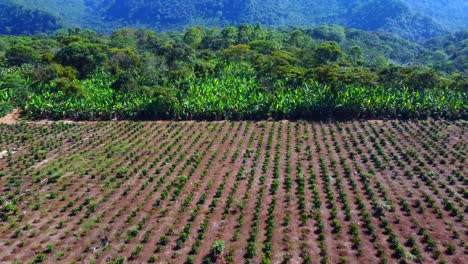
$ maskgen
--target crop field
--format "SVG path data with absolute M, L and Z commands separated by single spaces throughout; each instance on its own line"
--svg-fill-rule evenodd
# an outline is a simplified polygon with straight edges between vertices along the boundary
M 468 123 L 464 121 L 389 121 L 318 122 L 292 121 L 232 122 L 26 122 L 0 126 L 0 263 L 292 263 L 466 263 L 468 258 L 467 235 L 467 165 Z

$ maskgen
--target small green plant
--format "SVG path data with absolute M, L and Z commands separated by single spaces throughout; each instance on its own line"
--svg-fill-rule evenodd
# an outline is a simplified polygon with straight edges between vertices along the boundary
M 45 261 L 46 259 L 46 255 L 44 253 L 40 253 L 34 258 L 33 263 L 41 263 Z
M 117 256 L 112 262 L 114 264 L 124 264 L 126 262 L 126 258 L 121 256 Z
M 45 248 L 44 253 L 52 253 L 54 249 L 54 245 L 52 244 L 47 244 L 46 246 L 46 250 Z
M 58 251 L 55 255 L 58 261 L 59 260 L 63 258 L 65 254 L 63 253 L 64 252 Z
M 349 260 L 345 257 L 340 257 L 338 261 L 339 264 L 344 264 L 349 263 Z
M 149 258 L 148 263 L 155 263 L 156 262 L 158 258 L 157 255 L 153 255 Z
M 220 256 L 224 253 L 225 247 L 225 242 L 223 241 L 214 241 L 214 242 L 211 248 L 211 254 L 213 258 L 216 258 Z
M 450 243 L 450 244 L 447 245 L 446 252 L 448 255 L 452 255 L 455 254 L 456 250 L 456 246 L 455 245 Z
M 142 245 L 138 245 L 131 253 L 131 258 L 134 259 L 138 257 L 141 252 L 143 248 L 143 246 Z

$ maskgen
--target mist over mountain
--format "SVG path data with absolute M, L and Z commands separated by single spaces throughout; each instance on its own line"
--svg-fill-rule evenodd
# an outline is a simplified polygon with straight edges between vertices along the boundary
M 194 25 L 219 26 L 244 23 L 260 23 L 267 26 L 307 26 L 325 24 L 334 24 L 371 31 L 378 31 L 394 33 L 413 41 L 421 41 L 446 34 L 450 32 L 468 28 L 468 2 L 463 0 L 332 0 L 220 0 L 216 1 L 204 0 L 186 1 L 176 0 L 31 0 L 0 0 L 1 9 L 0 18 L 0 34 L 29 34 L 56 30 L 58 26 L 90 28 L 99 32 L 106 32 L 126 26 L 151 28 L 160 31 L 179 29 Z M 29 12 L 28 21 L 29 27 L 22 27 L 12 30 L 10 26 L 25 20 L 23 12 Z

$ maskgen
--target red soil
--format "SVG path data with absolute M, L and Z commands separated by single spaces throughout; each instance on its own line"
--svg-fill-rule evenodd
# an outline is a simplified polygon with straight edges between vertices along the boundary
M 295 263 L 328 261 L 328 263 L 376 263 L 386 260 L 390 263 L 398 263 L 394 239 L 398 242 L 408 262 L 416 262 L 415 255 L 419 249 L 420 262 L 435 263 L 444 258 L 450 263 L 464 263 L 467 258 L 465 247 L 467 227 L 464 215 L 466 208 L 466 163 L 467 127 L 465 122 L 423 121 L 376 121 L 366 122 L 324 123 L 290 122 L 125 122 L 36 123 L 0 125 L 0 208 L 4 208 L 0 214 L 6 221 L 0 221 L 0 263 L 29 262 L 42 254 L 49 263 L 92 262 L 102 263 L 120 256 L 133 263 L 146 263 L 153 255 L 158 263 L 183 263 L 189 260 L 199 263 L 210 258 L 213 241 L 225 241 L 224 255 L 215 258 L 218 263 L 261 262 L 264 257 L 274 263 Z M 360 244 L 356 246 L 351 230 L 352 225 L 357 225 Z M 268 227 L 271 217 L 275 226 L 269 240 Z M 452 255 L 445 251 L 451 243 L 457 248 Z M 316 198 L 322 203 L 318 211 L 313 210 Z M 415 248 L 406 243 L 410 237 L 415 237 Z M 341 225 L 340 232 L 335 232 L 332 220 Z M 14 213 L 5 209 L 13 203 L 17 209 Z M 101 240 L 105 236 L 110 244 L 102 248 Z M 271 243 L 271 255 L 266 255 L 267 243 Z M 366 227 L 366 219 L 373 227 L 371 234 Z M 406 201 L 410 210 L 405 212 L 403 206 Z M 60 175 L 57 181 L 52 180 L 54 175 Z M 318 227 L 323 222 L 323 233 Z M 381 218 L 376 210 L 382 209 Z

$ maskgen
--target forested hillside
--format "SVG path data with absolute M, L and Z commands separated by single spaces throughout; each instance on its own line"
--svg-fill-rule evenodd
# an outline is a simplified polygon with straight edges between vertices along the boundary
M 33 34 L 49 32 L 60 28 L 60 24 L 57 18 L 49 13 L 36 9 L 31 9 L 21 5 L 0 2 L 0 35 L 5 34 L 10 35 Z
M 179 30 L 188 26 L 197 25 L 215 26 L 236 25 L 243 23 L 260 23 L 266 26 L 307 26 L 325 24 L 335 24 L 360 29 L 394 33 L 413 41 L 421 41 L 446 34 L 451 30 L 466 29 L 468 21 L 468 5 L 464 0 L 443 1 L 439 0 L 427 1 L 399 0 L 316 0 L 312 1 L 298 0 L 281 1 L 277 0 L 266 0 L 262 1 L 252 0 L 222 0 L 216 1 L 206 0 L 186 1 L 176 0 L 164 1 L 156 0 L 150 1 L 128 0 L 71 0 L 67 1 L 53 0 L 0 0 L 5 6 L 23 6 L 28 9 L 41 11 L 59 18 L 62 26 L 67 27 L 75 27 L 88 28 L 101 32 L 106 32 L 126 26 L 151 28 L 160 31 Z M 44 22 L 40 17 L 34 16 L 28 19 L 29 28 L 20 32 L 10 30 L 11 34 L 27 33 L 31 34 L 41 31 L 53 31 L 57 27 Z M 0 22 L 0 32 L 8 33 L 7 27 L 13 23 L 21 23 L 19 16 L 7 16 L 3 13 L 4 17 Z
M 432 53 L 433 54 L 428 56 L 433 59 L 425 61 L 430 63 L 428 64 L 436 69 L 441 70 L 450 71 L 457 70 L 466 74 L 468 70 L 468 31 L 467 30 L 455 33 L 446 36 L 437 38 L 428 41 L 424 43 L 424 47 L 431 51 L 428 54 Z
M 242 24 L 237 27 L 211 28 L 193 27 L 186 30 L 160 34 L 150 30 L 125 28 L 114 32 L 109 36 L 89 31 L 74 30 L 60 31 L 55 38 L 39 37 L 0 37 L 0 112 L 5 112 L 15 107 L 22 107 L 25 115 L 31 118 L 109 119 L 113 118 L 192 119 L 336 118 L 431 117 L 466 118 L 468 113 L 467 97 L 468 81 L 465 55 L 466 31 L 426 43 L 426 48 L 390 34 L 372 33 L 335 26 L 323 26 L 298 29 L 271 29 L 258 25 Z
M 458 30 L 467 29 L 468 21 L 468 1 L 464 0 L 404 0 L 405 3 L 409 5 L 412 10 L 423 15 L 430 17 L 439 23 L 450 29 Z

